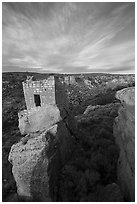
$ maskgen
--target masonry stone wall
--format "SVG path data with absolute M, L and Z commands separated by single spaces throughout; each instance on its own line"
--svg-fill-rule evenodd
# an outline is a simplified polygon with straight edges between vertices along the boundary
M 73 84 L 76 84 L 76 81 L 75 76 L 74 76 L 68 75 L 70 76 L 66 76 L 65 75 L 64 80 L 67 85 Z
M 66 107 L 67 105 L 67 103 L 66 90 L 64 81 L 64 77 L 55 77 L 55 100 L 56 104 L 59 108 L 62 107 Z
M 23 82 L 23 85 L 24 95 L 27 107 L 27 110 L 31 110 L 31 109 L 36 107 L 35 101 L 34 99 L 34 95 L 40 95 L 41 107 L 42 107 L 48 104 L 55 104 L 55 91 L 54 76 L 52 76 L 47 79 L 39 81 L 33 81 Z
M 69 76 L 65 76 L 64 79 L 65 82 L 68 86 L 70 83 L 70 77 Z

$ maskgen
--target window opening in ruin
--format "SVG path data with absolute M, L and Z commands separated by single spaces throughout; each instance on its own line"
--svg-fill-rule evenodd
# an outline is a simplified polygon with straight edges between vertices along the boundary
M 35 105 L 37 106 L 41 106 L 41 104 L 40 95 L 36 94 L 34 96 Z

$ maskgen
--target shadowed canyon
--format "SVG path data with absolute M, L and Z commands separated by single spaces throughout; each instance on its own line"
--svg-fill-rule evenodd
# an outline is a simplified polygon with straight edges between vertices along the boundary
M 63 74 L 41 74 L 25 72 L 21 73 L 13 72 L 15 73 L 3 73 L 2 80 L 3 83 L 2 90 L 3 97 L 2 102 L 2 117 L 3 133 L 2 137 L 3 187 L 3 201 L 13 202 L 16 201 L 35 201 L 86 202 L 109 202 L 134 201 L 135 197 L 135 151 L 135 142 L 135 75 L 103 74 L 75 74 L 71 75 Z

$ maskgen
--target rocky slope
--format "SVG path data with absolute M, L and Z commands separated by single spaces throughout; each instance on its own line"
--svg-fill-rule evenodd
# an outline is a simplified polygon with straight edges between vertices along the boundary
M 70 104 L 70 108 L 72 111 L 74 115 L 82 114 L 85 110 L 88 105 L 103 105 L 111 103 L 115 100 L 115 95 L 117 91 L 127 87 L 134 86 L 135 84 L 135 76 L 133 75 L 122 75 L 104 74 L 100 74 L 96 73 L 98 74 L 91 74 L 75 76 L 75 84 L 74 81 L 68 85 L 70 86 L 66 86 L 67 88 L 68 100 Z
M 118 162 L 118 173 L 117 171 L 118 176 L 118 180 L 123 194 L 125 198 L 125 200 L 130 201 L 135 201 L 135 88 L 131 87 L 133 88 L 127 88 L 117 92 L 116 96 L 121 102 L 121 107 L 118 112 L 118 116 L 115 120 L 114 127 L 114 135 L 116 139 L 116 141 L 120 149 L 120 154 Z

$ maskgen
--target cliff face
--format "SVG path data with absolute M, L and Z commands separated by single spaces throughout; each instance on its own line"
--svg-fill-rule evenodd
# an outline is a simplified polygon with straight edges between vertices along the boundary
M 32 132 L 21 139 L 18 143 L 13 145 L 10 152 L 9 156 L 9 160 L 13 166 L 12 171 L 15 180 L 17 185 L 17 192 L 20 198 L 25 200 L 36 201 L 56 201 L 56 191 L 58 183 L 59 175 L 60 170 L 65 163 L 68 159 L 74 147 L 74 139 L 71 133 L 71 129 L 68 129 L 68 125 L 70 121 L 74 124 L 73 119 L 70 120 L 69 115 L 66 115 L 63 120 L 60 116 L 60 120 L 58 120 L 58 116 L 56 122 L 52 123 L 52 118 L 48 117 L 49 123 L 51 126 L 47 128 L 47 124 L 45 124 L 45 129 L 43 129 L 33 133 Z M 56 109 L 53 114 L 53 116 L 58 115 L 59 109 Z
M 116 117 L 114 124 L 113 132 L 116 139 L 116 143 L 117 143 L 120 149 L 120 155 L 119 157 L 117 170 L 118 180 L 125 199 L 125 200 L 130 201 L 134 201 L 135 199 L 135 88 L 131 87 L 132 88 L 126 88 L 117 92 L 116 97 L 118 99 L 121 101 L 121 107 L 118 112 L 118 117 Z
M 13 166 L 12 171 L 17 187 L 17 192 L 19 196 L 23 197 L 29 200 L 42 198 L 40 199 L 43 200 L 50 201 L 49 194 L 49 179 L 47 171 L 49 162 L 47 157 L 46 154 L 46 150 L 48 147 L 48 143 L 45 138 L 43 134 L 42 133 L 39 137 L 28 139 L 28 141 L 24 142 L 23 140 L 16 144 L 12 146 L 9 157 L 9 160 Z

